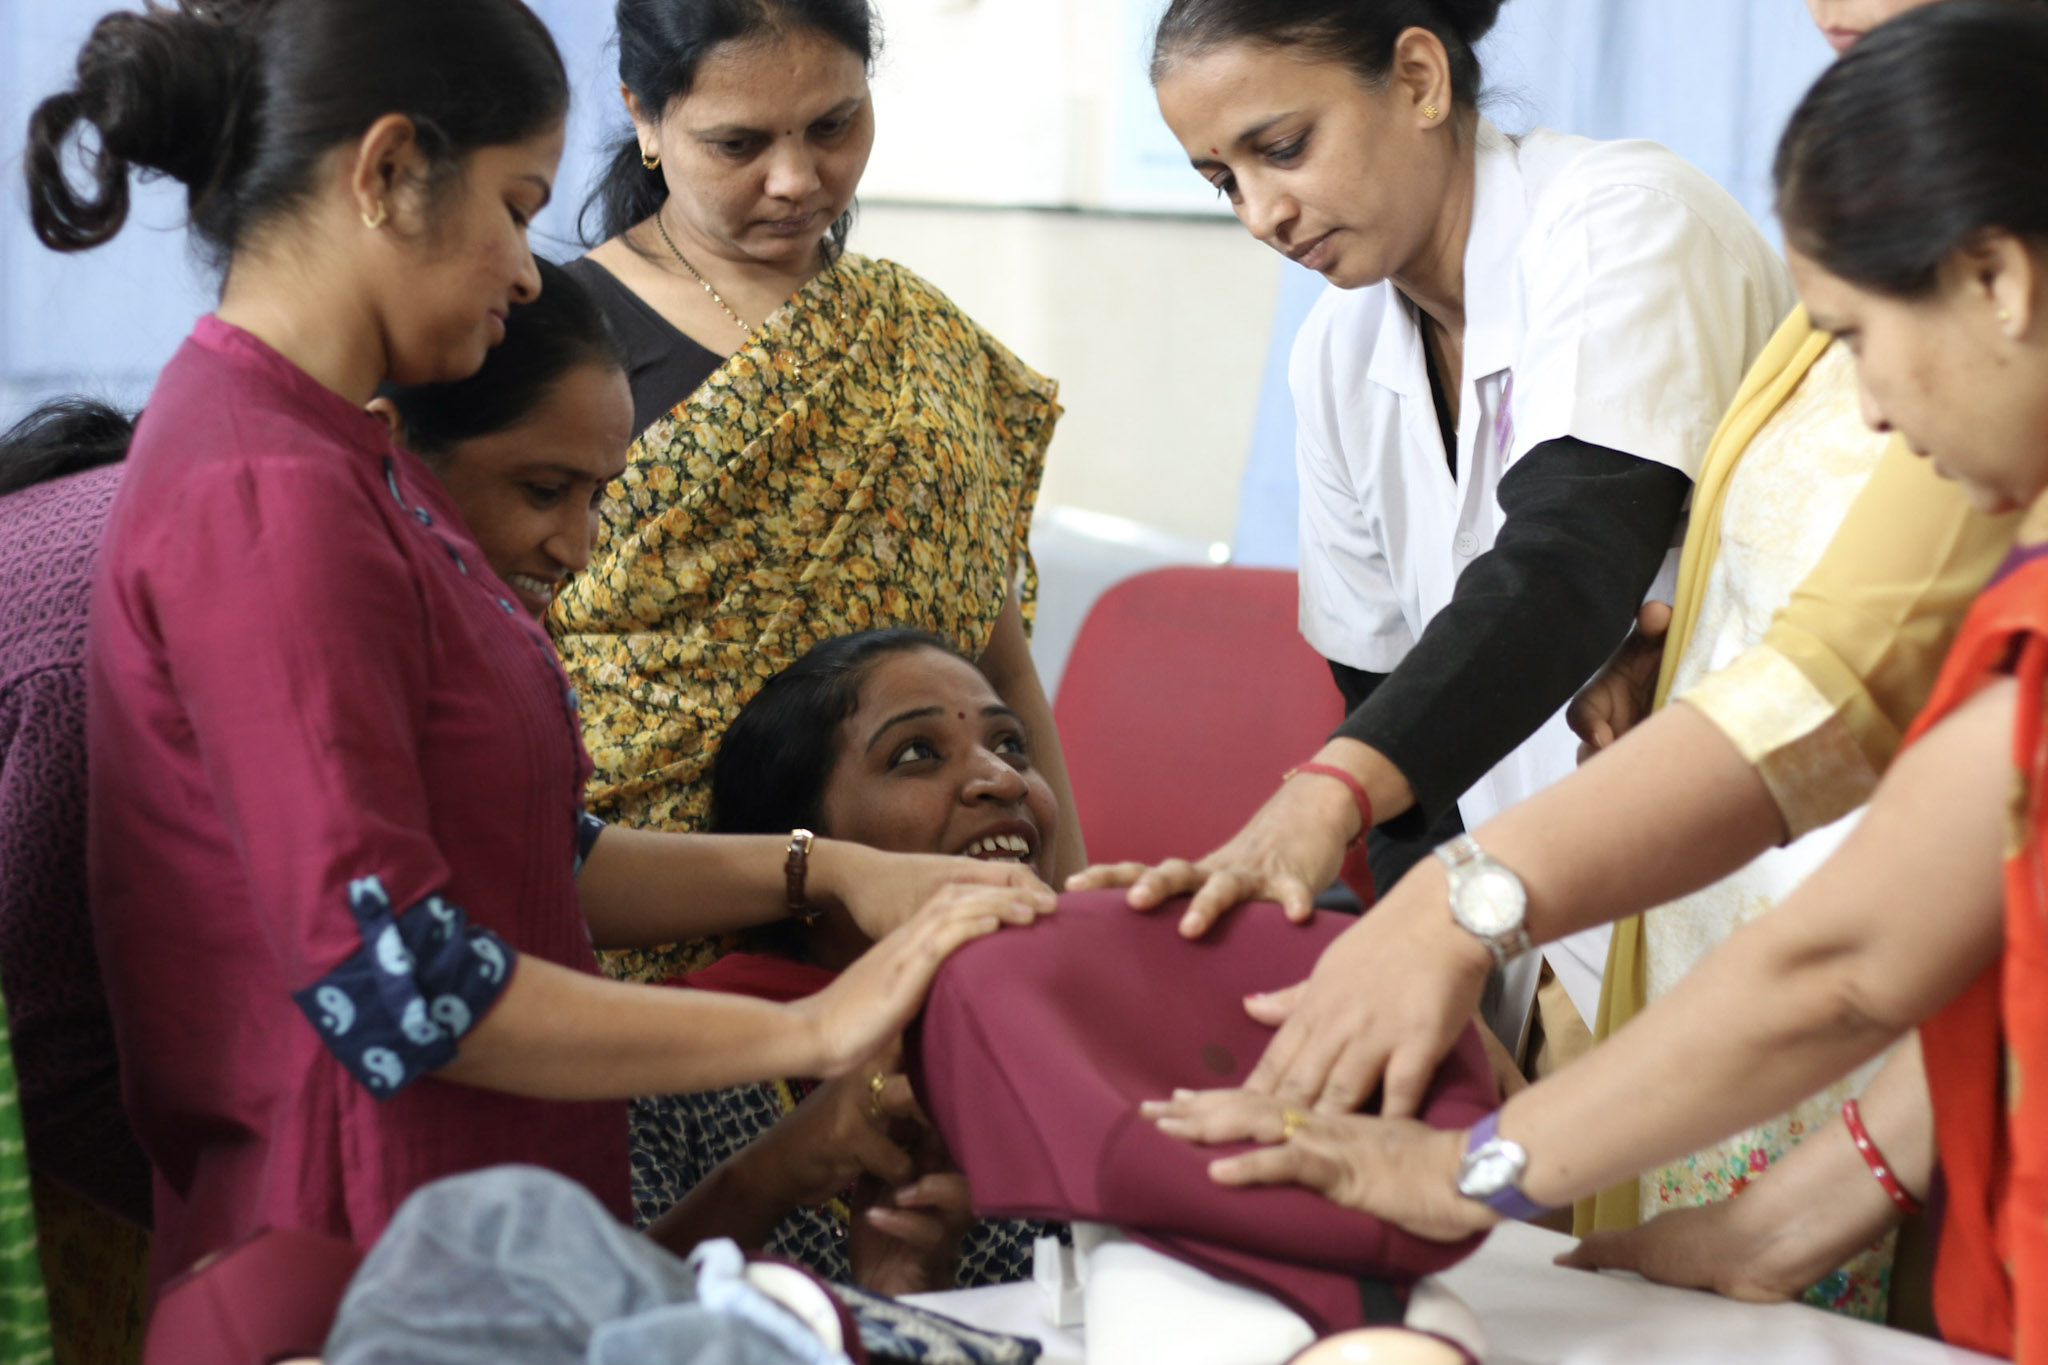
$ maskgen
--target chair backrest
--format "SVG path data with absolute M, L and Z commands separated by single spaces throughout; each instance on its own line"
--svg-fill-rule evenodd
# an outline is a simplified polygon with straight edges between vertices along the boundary
M 1229 839 L 1273 792 L 1287 768 L 1312 756 L 1343 717 L 1343 703 L 1325 662 L 1298 634 L 1296 575 L 1288 570 L 1229 567 L 1172 567 L 1142 573 L 1113 586 L 1095 603 L 1081 628 L 1058 691 L 1054 711 L 1092 863 L 1198 857 Z

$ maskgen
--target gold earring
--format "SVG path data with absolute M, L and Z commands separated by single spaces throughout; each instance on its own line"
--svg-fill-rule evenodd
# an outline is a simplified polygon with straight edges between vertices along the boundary
M 660 164 L 660 158 L 658 154 L 643 150 L 641 154 L 641 163 L 646 170 L 656 170 Z
M 380 199 L 377 206 L 377 211 L 374 217 L 367 213 L 360 214 L 364 226 L 373 230 L 379 229 L 386 221 L 388 216 L 388 205 Z
M 1423 112 L 1426 118 L 1430 120 L 1434 120 L 1438 118 L 1440 113 L 1439 107 L 1432 103 L 1426 106 Z
M 2007 309 L 2001 308 L 1998 313 L 1998 320 L 2003 324 L 2010 324 L 2012 321 L 2012 313 Z

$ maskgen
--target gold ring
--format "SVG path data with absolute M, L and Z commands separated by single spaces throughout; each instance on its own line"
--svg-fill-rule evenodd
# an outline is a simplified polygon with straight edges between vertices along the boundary
M 882 1106 L 882 1096 L 887 1084 L 887 1074 L 878 1071 L 869 1079 L 868 1086 L 870 1094 L 870 1113 L 876 1121 L 886 1125 L 888 1118 Z
M 1290 1142 L 1297 1133 L 1309 1123 L 1309 1116 L 1294 1108 L 1284 1108 L 1282 1112 L 1281 1142 Z

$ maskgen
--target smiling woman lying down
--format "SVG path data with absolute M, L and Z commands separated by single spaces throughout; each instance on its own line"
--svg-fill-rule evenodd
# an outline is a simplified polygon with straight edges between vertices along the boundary
M 720 1235 L 803 1262 L 827 1277 L 898 1294 L 1027 1278 L 1038 1223 L 973 1221 L 964 1180 L 914 1104 L 893 1043 L 866 1066 L 825 1085 L 793 1080 L 637 1100 L 631 1108 L 635 1220 L 674 1249 Z M 1057 841 L 1058 805 L 1032 758 L 1032 737 L 978 669 L 936 636 L 892 628 L 827 639 L 767 683 L 728 729 L 713 769 L 711 829 L 723 833 L 787 833 L 800 829 L 885 850 L 937 852 L 1025 864 L 1049 877 Z M 871 945 L 850 916 L 828 911 L 748 936 L 745 947 L 675 984 L 784 1002 L 819 991 Z

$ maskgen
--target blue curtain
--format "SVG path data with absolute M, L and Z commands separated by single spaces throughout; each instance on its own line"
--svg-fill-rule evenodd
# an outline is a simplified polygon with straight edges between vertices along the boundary
M 1642 137 L 1664 143 L 1709 173 L 1771 231 L 1769 174 L 1776 138 L 1798 100 L 1831 56 L 1799 0 L 1513 0 L 1480 51 L 1491 93 L 1485 112 L 1507 132 L 1544 126 L 1597 138 Z M 1252 448 L 1243 479 L 1234 549 L 1237 562 L 1289 566 L 1296 562 L 1297 485 L 1294 467 L 1294 425 L 1285 367 L 1296 331 L 1323 286 L 1321 278 L 1288 265 L 1277 304 Z

